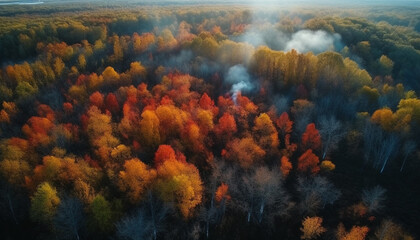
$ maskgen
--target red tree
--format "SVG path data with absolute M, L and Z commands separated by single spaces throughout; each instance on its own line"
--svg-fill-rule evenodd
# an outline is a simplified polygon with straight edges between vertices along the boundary
M 230 139 L 237 131 L 237 127 L 235 119 L 232 115 L 228 113 L 224 113 L 224 114 L 219 120 L 217 125 L 215 126 L 214 131 L 217 136 L 221 139 Z
M 116 97 L 113 93 L 109 93 L 106 98 L 105 101 L 105 106 L 107 110 L 109 110 L 112 114 L 116 114 L 119 113 L 120 109 L 120 107 Z
M 89 98 L 90 104 L 96 106 L 100 109 L 102 109 L 104 101 L 103 93 L 102 95 L 101 93 L 97 91 L 92 94 L 91 95 Z
M 311 123 L 307 125 L 306 130 L 303 134 L 302 137 L 302 147 L 303 151 L 308 150 L 306 149 L 311 149 L 315 151 L 320 149 L 321 145 L 321 137 L 318 130 L 316 128 L 314 123 Z
M 159 166 L 160 165 L 164 162 L 170 159 L 176 160 L 176 156 L 175 152 L 171 146 L 169 145 L 160 145 L 158 149 L 155 154 L 154 160 L 155 166 Z
M 319 163 L 319 159 L 314 153 L 313 155 L 312 149 L 309 149 L 299 157 L 298 162 L 298 168 L 297 166 L 298 171 L 303 172 L 309 172 L 314 174 L 319 172 L 320 169 L 318 165 Z
M 293 121 L 291 121 L 287 112 L 283 112 L 280 116 L 276 121 L 276 124 L 279 129 L 279 132 L 283 138 L 286 134 L 290 134 L 292 131 Z

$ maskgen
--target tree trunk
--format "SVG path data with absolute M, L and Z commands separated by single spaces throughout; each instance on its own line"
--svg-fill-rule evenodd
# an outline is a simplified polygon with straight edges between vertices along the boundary
M 404 160 L 401 166 L 400 171 L 401 173 L 405 165 L 406 161 L 408 157 L 408 154 L 406 154 L 404 158 Z
M 16 225 L 18 225 L 18 222 L 16 218 L 14 210 L 11 199 L 10 200 L 10 196 L 11 195 L 7 194 L 8 203 L 10 211 L 11 211 L 12 217 Z
M 259 223 L 261 223 L 263 216 L 263 215 L 265 204 L 263 200 L 260 207 L 259 216 Z
M 150 191 L 149 190 L 148 196 L 149 194 L 149 200 L 152 219 L 153 233 L 153 239 L 156 240 L 157 238 L 157 232 L 156 228 L 155 215 L 153 203 L 152 195 Z

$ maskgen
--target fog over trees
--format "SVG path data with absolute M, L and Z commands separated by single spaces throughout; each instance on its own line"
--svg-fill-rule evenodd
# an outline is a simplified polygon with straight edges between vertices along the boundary
M 108 1 L 0 1 L 0 230 L 3 239 L 339 239 L 416 239 L 420 237 L 419 139 L 420 109 L 420 8 L 419 1 L 279 1 Z

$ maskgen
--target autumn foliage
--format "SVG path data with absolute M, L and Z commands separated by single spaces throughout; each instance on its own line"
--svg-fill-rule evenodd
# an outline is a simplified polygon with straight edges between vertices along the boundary
M 360 19 L 358 10 L 340 9 L 333 17 L 325 16 L 324 8 L 305 9 L 252 8 L 245 4 L 212 6 L 199 3 L 193 5 L 142 3 L 93 3 L 57 4 L 44 3 L 31 6 L 0 6 L 0 47 L 0 231 L 5 239 L 37 238 L 114 239 L 310 239 L 335 238 L 341 240 L 359 240 L 392 236 L 410 237 L 401 227 L 388 221 L 377 222 L 390 214 L 403 223 L 416 218 L 418 194 L 409 183 L 401 189 L 400 183 L 418 181 L 420 102 L 418 98 L 420 50 L 418 9 L 382 10 L 374 8 L 361 11 L 366 17 Z M 377 180 L 390 190 L 388 196 L 402 196 L 385 201 L 385 190 L 371 191 L 363 189 Z M 400 205 L 400 212 L 382 208 L 387 201 Z M 411 220 L 407 230 L 415 231 L 418 223 Z M 321 47 L 315 46 L 317 36 L 322 36 Z M 399 181 L 381 181 L 391 176 Z
M 318 130 L 316 128 L 314 123 L 309 123 L 311 124 L 308 124 L 304 133 L 303 133 L 301 141 L 302 141 L 302 146 L 303 150 L 305 150 L 312 149 L 310 150 L 316 151 L 320 149 L 321 145 L 321 137 Z
M 318 165 L 319 163 L 319 159 L 312 151 L 312 149 L 309 149 L 303 153 L 298 159 L 298 161 L 297 170 L 301 172 L 308 172 L 314 174 L 319 172 L 320 168 Z

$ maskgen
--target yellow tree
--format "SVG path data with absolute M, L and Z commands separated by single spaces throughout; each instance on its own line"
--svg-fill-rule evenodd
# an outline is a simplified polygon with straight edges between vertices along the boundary
M 346 232 L 346 231 L 343 224 L 341 222 L 338 227 L 337 234 L 337 239 L 342 240 L 364 240 L 366 236 L 369 231 L 369 228 L 365 226 L 353 226 L 352 229 L 348 232 Z
M 159 119 L 159 123 L 160 127 L 159 130 L 161 139 L 164 140 L 178 135 L 180 131 L 184 126 L 186 121 L 187 121 L 188 117 L 187 113 L 176 107 L 172 105 L 161 105 L 155 110 L 156 114 Z
M 262 113 L 257 117 L 255 119 L 255 124 L 253 129 L 254 133 L 254 137 L 256 138 L 258 143 L 264 150 L 269 151 L 271 151 L 276 150 L 279 144 L 278 133 L 273 123 L 270 118 L 266 113 Z
M 403 108 L 411 109 L 412 111 L 412 116 L 413 120 L 420 124 L 420 100 L 416 98 L 410 98 L 408 99 L 403 99 L 399 102 L 398 109 L 405 109 Z
M 156 114 L 155 111 L 150 110 L 146 110 L 141 114 L 140 129 L 140 137 L 142 141 L 142 146 L 143 144 L 146 149 L 152 148 L 150 149 L 155 149 L 159 144 L 161 141 L 159 129 L 159 125 L 160 123 L 159 119 Z
M 322 223 L 323 219 L 315 216 L 316 217 L 306 217 L 302 222 L 302 227 L 299 229 L 301 230 L 303 234 L 302 233 L 301 239 L 310 240 L 310 239 L 314 239 L 318 237 L 323 233 L 327 231 L 326 230 L 323 226 L 322 228 Z
M 104 80 L 105 84 L 114 85 L 118 84 L 118 82 L 120 79 L 120 75 L 115 71 L 113 67 L 109 66 L 102 72 L 103 82 Z
M 40 184 L 37 189 L 31 200 L 30 216 L 32 220 L 45 224 L 50 224 L 52 219 L 54 216 L 58 206 L 60 202 L 60 198 L 58 197 L 56 189 L 46 182 Z
M 120 171 L 119 176 L 119 180 L 118 185 L 121 191 L 127 192 L 129 198 L 132 203 L 138 203 L 143 197 L 144 192 L 150 185 L 154 180 L 157 174 L 155 170 L 150 168 L 139 159 L 136 158 L 125 161 L 124 167 L 124 171 Z
M 249 168 L 257 162 L 261 162 L 266 153 L 261 147 L 257 145 L 251 136 L 250 137 L 240 139 L 236 138 L 227 144 L 226 150 L 222 151 L 222 155 L 227 159 L 238 162 L 242 168 Z
M 194 208 L 202 201 L 203 188 L 198 169 L 192 164 L 186 163 L 188 162 L 171 159 L 160 164 L 157 169 L 158 179 L 156 185 L 156 189 L 161 199 L 166 202 L 174 202 L 184 218 L 190 217 Z
M 4 176 L 10 183 L 18 185 L 23 184 L 25 176 L 29 175 L 30 169 L 29 165 L 26 161 L 5 159 L 0 162 L 0 174 Z

